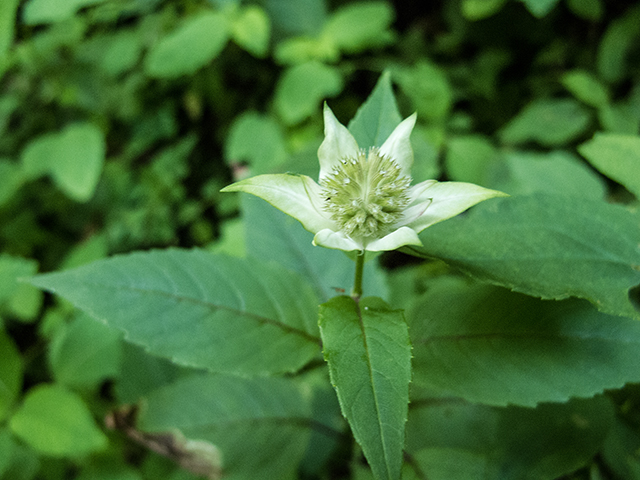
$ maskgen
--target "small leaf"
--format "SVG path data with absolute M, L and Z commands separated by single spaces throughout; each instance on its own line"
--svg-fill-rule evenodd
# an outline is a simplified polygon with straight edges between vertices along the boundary
M 105 143 L 103 134 L 97 127 L 90 123 L 76 123 L 68 126 L 59 133 L 52 133 L 43 135 L 31 141 L 23 151 L 21 160 L 26 173 L 32 177 L 37 177 L 43 174 L 50 174 L 58 186 L 71 198 L 79 202 L 86 202 L 92 197 L 101 174 L 105 156 Z
M 640 284 L 640 251 L 637 240 L 640 236 L 639 215 L 620 206 L 581 197 L 565 197 L 538 193 L 530 197 L 517 197 L 489 202 L 475 207 L 464 217 L 459 216 L 428 228 L 419 235 L 425 247 L 402 247 L 408 253 L 439 258 L 480 279 L 537 297 L 560 299 L 572 296 L 588 299 L 602 312 L 640 318 L 640 314 L 629 299 L 629 289 Z
M 628 135 L 609 133 L 598 133 L 591 139 L 578 147 L 578 152 L 603 174 L 625 186 L 630 191 L 640 199 L 640 138 L 636 135 Z
M 637 39 L 640 33 L 637 27 L 640 20 L 640 5 L 635 5 L 626 11 L 623 16 L 609 23 L 606 32 L 602 35 L 597 54 L 597 69 L 600 77 L 609 82 L 617 82 L 623 79 L 627 72 L 628 68 L 627 64 L 629 55 L 637 43 Z
M 376 1 L 349 3 L 336 10 L 326 23 L 322 33 L 324 37 L 331 39 L 338 49 L 350 53 L 356 53 L 368 48 L 383 45 L 388 43 L 394 38 L 388 30 L 394 17 L 394 11 L 387 2 Z
M 256 57 L 263 58 L 266 54 L 268 49 L 270 36 L 270 27 L 269 18 L 261 7 L 255 5 L 251 5 L 244 8 L 237 17 L 233 21 L 231 28 L 231 33 L 233 40 Z
M 221 13 L 205 12 L 188 18 L 185 22 L 154 45 L 145 59 L 145 70 L 150 76 L 160 78 L 173 78 L 192 74 L 209 63 L 222 51 L 229 37 L 229 27 L 226 19 Z
M 461 137 L 454 137 L 448 143 L 448 147 L 446 159 L 446 164 L 447 172 L 451 180 L 474 183 L 482 185 L 486 185 L 488 170 L 491 164 L 497 160 L 499 153 L 488 138 L 480 135 L 469 135 Z
M 4 420 L 14 403 L 20 392 L 22 387 L 23 371 L 23 361 L 21 355 L 12 339 L 0 328 L 0 421 Z
M 298 388 L 291 380 L 280 378 L 264 378 L 250 379 L 218 375 L 206 375 L 199 374 L 186 377 L 150 393 L 145 399 L 138 426 L 143 432 L 154 433 L 178 431 L 188 439 L 209 442 L 221 451 L 225 478 L 263 478 L 294 479 L 310 434 L 310 407 Z
M 0 59 L 6 56 L 12 45 L 14 40 L 14 31 L 16 20 L 16 14 L 20 0 L 5 0 L 0 3 Z
M 539 18 L 543 17 L 553 9 L 559 0 L 520 0 L 525 4 L 527 8 L 535 17 Z
M 462 7 L 462 12 L 465 18 L 471 21 L 480 20 L 492 16 L 501 10 L 507 0 L 463 0 Z
M 363 146 L 375 146 L 380 147 L 393 131 L 402 119 L 397 106 L 391 83 L 390 73 L 387 71 L 381 75 L 373 91 L 359 109 L 348 125 L 349 130 L 356 140 L 357 144 Z
M 343 89 L 343 81 L 339 71 L 335 68 L 313 61 L 291 67 L 284 72 L 279 80 L 275 94 L 275 103 L 276 109 L 286 123 L 290 125 L 298 123 L 318 111 L 322 99 L 338 94 Z
M 30 285 L 21 282 L 20 280 L 36 273 L 38 269 L 38 265 L 35 260 L 16 257 L 6 254 L 0 254 L 0 311 L 4 311 L 17 318 L 23 321 L 33 321 L 39 313 L 43 300 L 41 292 L 39 292 Z
M 420 118 L 436 122 L 441 122 L 448 116 L 453 100 L 453 92 L 445 73 L 438 65 L 424 61 L 420 61 L 410 68 L 404 68 L 393 72 L 403 92 L 410 98 Z
M 102 450 L 107 446 L 107 438 L 97 427 L 87 407 L 79 396 L 56 385 L 41 385 L 30 390 L 27 394 L 22 405 L 10 420 L 10 427 L 13 433 L 42 454 L 58 457 L 74 457 Z
M 402 311 L 392 310 L 380 299 L 373 297 L 366 298 L 357 303 L 349 297 L 342 296 L 333 298 L 320 307 L 319 324 L 323 342 L 323 351 L 330 370 L 332 384 L 336 390 L 343 415 L 347 418 L 355 438 L 362 448 L 376 479 L 399 479 L 403 458 L 404 430 L 407 417 L 408 389 L 411 378 L 411 347 Z
M 23 13 L 23 20 L 26 25 L 35 25 L 43 23 L 52 23 L 61 21 L 73 17 L 80 8 L 100 3 L 106 0 L 29 0 L 25 5 Z
M 573 70 L 563 75 L 560 82 L 579 100 L 593 107 L 602 107 L 609 102 L 609 93 L 607 89 L 594 75 L 587 71 L 583 70 Z
M 276 265 L 210 254 L 197 250 L 188 251 L 172 249 L 117 256 L 64 272 L 36 276 L 31 283 L 59 294 L 91 315 L 125 332 L 125 338 L 146 348 L 151 353 L 168 358 L 183 365 L 248 375 L 290 372 L 300 368 L 318 353 L 317 327 L 314 321 L 317 300 L 311 289 L 301 277 Z
M 530 141 L 535 141 L 545 146 L 553 146 L 565 144 L 583 133 L 590 123 L 590 114 L 581 104 L 572 99 L 545 99 L 541 98 L 533 101 L 519 112 L 499 133 L 500 139 L 506 144 L 518 144 Z
M 600 20 L 604 12 L 604 8 L 602 0 L 568 0 L 567 5 L 572 12 L 585 20 L 594 21 Z
M 24 182 L 24 175 L 18 163 L 15 163 L 7 159 L 0 158 L 0 207 L 9 202 L 20 189 Z
M 637 354 L 640 343 L 640 323 L 634 320 L 601 314 L 584 301 L 546 302 L 492 286 L 482 285 L 469 286 L 463 279 L 446 279 L 430 286 L 428 291 L 408 315 L 414 348 L 414 382 L 428 388 L 437 395 L 461 397 L 470 402 L 501 406 L 510 404 L 533 406 L 541 402 L 563 402 L 572 397 L 585 397 L 640 380 L 640 359 Z

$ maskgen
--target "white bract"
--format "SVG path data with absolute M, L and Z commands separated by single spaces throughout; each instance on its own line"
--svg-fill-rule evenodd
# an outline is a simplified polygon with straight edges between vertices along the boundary
M 413 162 L 413 153 L 409 138 L 416 121 L 415 114 L 402 121 L 380 147 L 361 149 L 347 128 L 340 124 L 329 107 L 324 105 L 325 138 L 318 151 L 320 170 L 318 184 L 308 176 L 292 174 L 275 174 L 261 175 L 240 181 L 224 188 L 223 192 L 241 191 L 258 196 L 297 220 L 309 231 L 315 234 L 312 244 L 347 251 L 382 251 L 393 250 L 405 245 L 422 245 L 417 233 L 436 223 L 454 216 L 484 200 L 506 194 L 468 183 L 428 180 L 412 186 L 410 173 Z

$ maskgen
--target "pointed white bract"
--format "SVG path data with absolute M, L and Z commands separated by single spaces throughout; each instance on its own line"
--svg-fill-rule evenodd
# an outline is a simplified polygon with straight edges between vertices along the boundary
M 324 110 L 325 137 L 318 151 L 320 170 L 318 183 L 305 175 L 281 174 L 260 175 L 240 181 L 224 188 L 223 192 L 241 191 L 258 196 L 297 220 L 315 236 L 312 244 L 347 251 L 388 251 L 407 245 L 421 245 L 418 233 L 436 223 L 455 216 L 481 201 L 506 194 L 468 183 L 427 180 L 411 187 L 410 173 L 414 158 L 410 142 L 410 135 L 416 121 L 415 113 L 398 125 L 380 148 L 372 147 L 362 149 L 345 126 L 340 123 L 326 104 Z

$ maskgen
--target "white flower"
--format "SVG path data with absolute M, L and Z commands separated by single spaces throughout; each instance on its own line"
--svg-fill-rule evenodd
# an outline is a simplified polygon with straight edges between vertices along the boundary
M 329 107 L 324 105 L 325 138 L 318 151 L 320 170 L 318 184 L 308 176 L 292 174 L 275 174 L 261 175 L 240 181 L 224 188 L 223 192 L 241 191 L 258 196 L 297 220 L 315 236 L 312 244 L 347 251 L 382 251 L 393 250 L 405 245 L 422 245 L 417 233 L 436 223 L 454 216 L 484 200 L 506 194 L 468 183 L 428 180 L 412 186 L 410 173 L 413 162 L 413 153 L 409 138 L 416 121 L 416 113 L 407 118 L 398 125 L 380 148 L 360 149 L 351 133 L 338 121 Z

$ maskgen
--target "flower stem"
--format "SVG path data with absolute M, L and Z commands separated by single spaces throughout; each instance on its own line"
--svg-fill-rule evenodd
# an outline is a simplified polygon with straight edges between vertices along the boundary
M 356 300 L 360 298 L 362 294 L 362 289 L 363 269 L 364 265 L 365 251 L 361 251 L 356 257 L 355 276 L 353 289 L 351 295 Z

